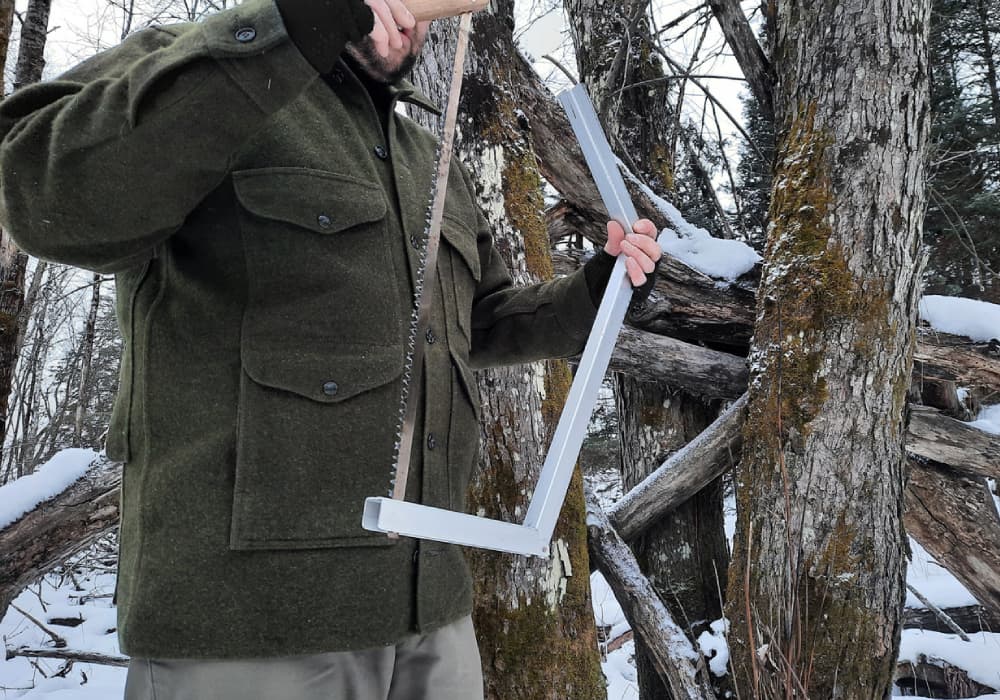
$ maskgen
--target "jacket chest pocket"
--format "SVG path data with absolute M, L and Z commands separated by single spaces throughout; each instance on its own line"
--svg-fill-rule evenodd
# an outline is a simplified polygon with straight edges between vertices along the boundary
M 244 327 L 244 341 L 285 342 L 292 346 L 298 338 L 329 342 L 333 346 L 341 343 L 386 345 L 398 342 L 400 310 L 386 227 L 387 202 L 379 185 L 347 175 L 302 168 L 269 168 L 234 172 L 234 189 L 241 207 L 240 222 L 247 267 L 248 294 Z
M 471 339 L 471 313 L 477 287 L 481 279 L 481 268 L 477 245 L 476 235 L 470 227 L 458 218 L 445 214 L 442 225 L 442 259 L 447 261 L 443 271 L 447 277 L 441 281 L 445 294 L 445 308 L 452 331 L 458 331 L 462 341 L 461 347 L 452 342 L 453 349 L 459 352 L 461 356 L 467 358 Z
M 241 374 L 230 548 L 244 550 L 390 545 L 393 541 L 360 528 L 364 498 L 387 494 L 404 356 L 400 334 L 399 292 L 389 254 L 386 200 L 380 186 L 351 176 L 301 168 L 269 168 L 233 173 L 246 263 L 247 297 L 241 333 Z
M 292 549 L 393 544 L 387 537 L 361 529 L 364 498 L 386 494 L 394 443 L 394 418 L 400 395 L 403 364 L 402 346 L 365 346 L 331 349 L 294 347 L 274 348 L 243 346 L 236 465 L 230 544 L 231 549 Z

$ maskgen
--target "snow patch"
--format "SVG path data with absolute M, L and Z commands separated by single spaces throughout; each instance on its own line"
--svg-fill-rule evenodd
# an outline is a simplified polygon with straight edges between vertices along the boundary
M 941 332 L 957 335 L 967 336 L 978 342 L 986 342 L 1000 337 L 1000 305 L 971 299 L 933 295 L 927 295 L 922 298 L 919 305 L 919 313 L 921 318 L 929 323 L 932 328 Z
M 686 221 L 678 209 L 654 192 L 638 178 L 619 160 L 618 164 L 624 175 L 637 185 L 670 223 L 672 228 L 665 228 L 657 239 L 664 252 L 680 260 L 692 268 L 709 276 L 731 282 L 748 272 L 762 260 L 761 256 L 749 246 L 742 242 L 715 238 L 707 231 Z
M 965 643 L 956 635 L 924 630 L 905 629 L 902 636 L 899 661 L 918 662 L 920 656 L 925 656 L 928 662 L 942 661 L 965 670 L 971 680 L 993 688 L 1000 688 L 1000 633 L 991 633 L 985 632 L 969 633 L 970 641 Z
M 710 631 L 702 632 L 697 641 L 700 651 L 708 661 L 711 672 L 718 677 L 726 676 L 729 659 L 729 650 L 726 636 L 729 629 L 729 621 L 724 618 L 710 623 Z
M 950 608 L 976 605 L 979 603 L 968 590 L 944 568 L 940 566 L 920 544 L 910 537 L 909 542 L 912 554 L 907 570 L 907 582 L 934 604 L 942 608 Z M 925 607 L 913 594 L 908 591 L 905 606 L 909 608 L 921 609 Z
M 970 427 L 976 428 L 985 432 L 993 434 L 1000 435 L 1000 404 L 989 406 L 983 407 L 980 413 L 975 421 L 967 423 Z
M 100 453 L 87 449 L 70 448 L 60 452 L 38 468 L 33 474 L 17 479 L 0 488 L 0 529 L 5 528 L 41 503 L 59 494 L 84 475 L 88 468 L 98 457 Z

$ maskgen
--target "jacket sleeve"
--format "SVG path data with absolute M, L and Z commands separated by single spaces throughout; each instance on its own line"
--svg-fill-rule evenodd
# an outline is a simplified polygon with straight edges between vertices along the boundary
M 201 23 L 146 29 L 54 80 L 22 89 L 0 105 L 0 220 L 23 250 L 39 257 L 105 272 L 119 271 L 151 256 L 155 246 L 173 233 L 203 198 L 225 179 L 231 157 L 279 110 L 298 97 L 319 75 L 290 38 L 275 0 L 248 0 Z M 353 20 L 340 23 L 339 47 L 367 32 Z M 346 6 L 363 0 L 337 0 Z
M 515 288 L 504 263 L 493 244 L 490 228 L 481 211 L 477 215 L 477 239 L 482 275 L 476 291 L 472 312 L 472 329 L 470 364 L 474 369 L 577 355 L 583 349 L 597 312 L 583 267 L 569 275 L 538 284 Z

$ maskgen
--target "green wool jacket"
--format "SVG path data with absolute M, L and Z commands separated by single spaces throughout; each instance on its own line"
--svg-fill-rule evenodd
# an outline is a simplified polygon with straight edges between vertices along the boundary
M 409 119 L 392 111 L 385 132 L 369 94 L 344 62 L 324 80 L 291 40 L 274 0 L 250 0 L 203 22 L 145 30 L 53 81 L 23 89 L 0 105 L 0 219 L 21 247 L 36 256 L 116 275 L 118 320 L 125 340 L 120 386 L 107 443 L 108 456 L 125 462 L 117 597 L 121 648 L 132 656 L 158 658 L 275 656 L 377 647 L 445 625 L 470 612 L 472 587 L 461 549 L 432 542 L 395 541 L 360 528 L 364 498 L 389 493 L 395 428 L 416 266 L 423 238 L 437 140 Z M 422 409 L 409 498 L 437 507 L 464 509 L 469 476 L 477 461 L 479 402 L 472 369 L 579 353 L 596 312 L 582 273 L 528 288 L 515 288 L 495 249 L 466 172 L 452 168 L 431 329 L 427 337 Z M 397 99 L 432 108 L 405 82 L 391 87 L 391 110 Z

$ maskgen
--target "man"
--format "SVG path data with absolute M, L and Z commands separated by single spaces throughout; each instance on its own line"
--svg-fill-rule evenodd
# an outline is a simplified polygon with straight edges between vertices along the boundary
M 121 648 L 131 656 L 126 698 L 308 700 L 316 698 L 469 700 L 482 697 L 479 661 L 470 620 L 471 582 L 460 549 L 439 543 L 389 539 L 360 528 L 364 498 L 387 493 L 414 277 L 423 239 L 436 139 L 393 110 L 400 99 L 433 110 L 401 77 L 418 53 L 428 30 L 397 0 L 248 0 L 203 22 L 145 30 L 54 81 L 24 89 L 0 105 L 0 181 L 3 222 L 24 249 L 41 257 L 116 274 L 118 319 L 125 339 L 120 388 L 108 436 L 107 454 L 124 462 L 117 597 Z M 660 254 L 651 222 L 642 222 L 628 238 L 613 224 L 608 247 L 576 275 L 516 290 L 494 249 L 467 173 L 455 166 L 450 180 L 426 359 L 408 499 L 451 509 L 463 509 L 468 478 L 476 460 L 479 404 L 472 368 L 580 352 L 616 253 L 625 251 L 633 284 L 643 285 Z

